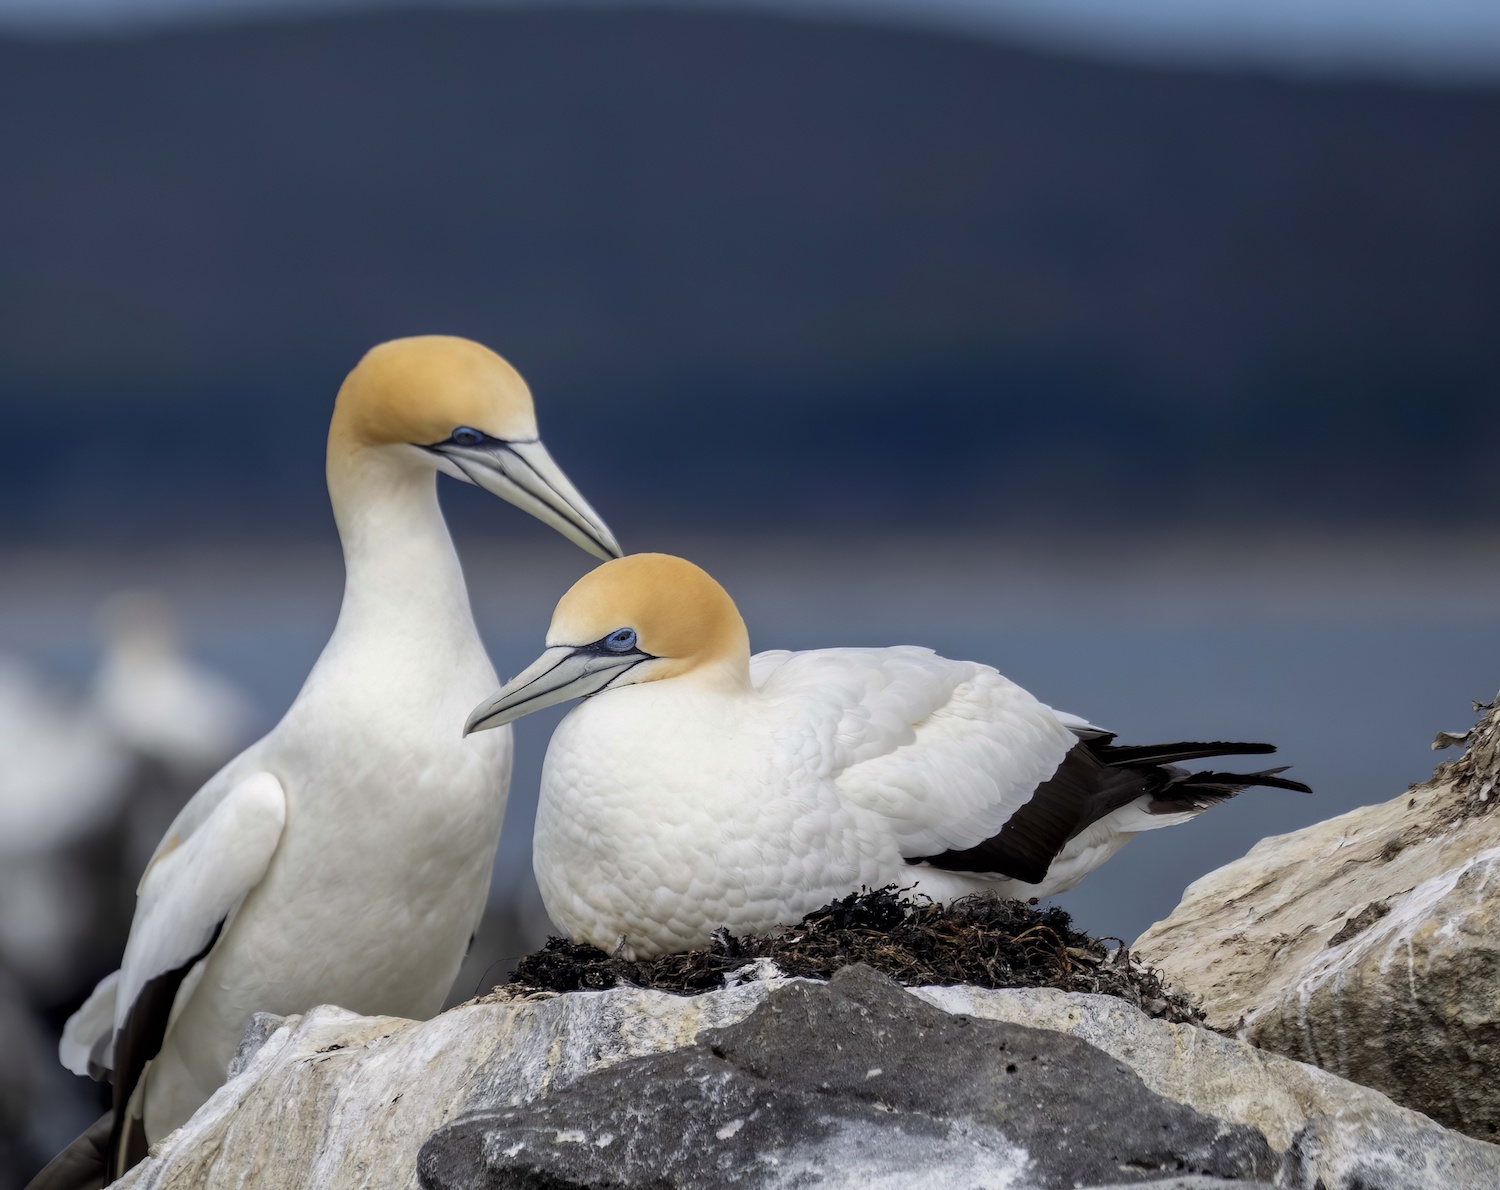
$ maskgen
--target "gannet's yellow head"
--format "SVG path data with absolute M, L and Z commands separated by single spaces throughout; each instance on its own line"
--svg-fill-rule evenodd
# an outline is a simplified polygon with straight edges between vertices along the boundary
M 471 340 L 431 334 L 394 340 L 372 348 L 343 382 L 336 401 L 328 439 L 329 485 L 367 452 L 404 452 L 451 476 L 476 485 L 526 510 L 599 558 L 616 558 L 623 553 L 609 530 L 559 468 L 539 440 L 531 392 L 520 374 L 498 354 Z
M 710 575 L 692 563 L 670 555 L 646 553 L 607 562 L 583 577 L 565 594 L 555 610 L 542 656 L 472 714 L 465 733 L 502 725 L 556 703 L 630 685 L 699 673 L 732 685 L 748 685 L 749 641 L 745 624 L 731 597 Z

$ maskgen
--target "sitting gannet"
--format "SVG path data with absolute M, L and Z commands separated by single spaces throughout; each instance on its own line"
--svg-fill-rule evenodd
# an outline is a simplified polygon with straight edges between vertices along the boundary
M 1179 823 L 1255 784 L 1307 791 L 1273 770 L 1246 774 L 1192 773 L 1169 766 L 1172 761 L 1274 750 L 1265 744 L 1198 743 L 1118 748 L 1111 734 L 1048 707 L 986 665 L 945 659 L 915 646 L 750 654 L 747 629 L 730 596 L 702 569 L 675 557 L 644 553 L 606 563 L 581 579 L 558 603 L 541 657 L 471 715 L 468 731 L 497 726 L 572 697 L 587 697 L 555 730 L 545 761 L 534 839 L 534 869 L 547 911 L 573 939 L 633 959 L 704 946 L 719 926 L 752 933 L 789 923 L 847 893 L 900 883 L 941 902 L 986 889 L 1022 898 L 1065 892 L 1140 831 Z
M 64 1064 L 77 1072 L 109 1073 L 114 1086 L 113 1122 L 102 1121 L 40 1175 L 36 1185 L 89 1185 L 74 1174 L 102 1146 L 109 1180 L 140 1160 L 148 1145 L 185 1121 L 217 1088 L 253 1012 L 298 1013 L 327 1002 L 361 1013 L 423 1018 L 439 1011 L 484 907 L 505 805 L 511 757 L 510 739 L 466 741 L 461 730 L 466 712 L 497 681 L 473 621 L 462 572 L 436 499 L 437 471 L 475 483 L 526 510 L 600 558 L 620 555 L 617 542 L 539 442 L 531 395 L 522 378 L 500 357 L 472 341 L 434 336 L 393 341 L 372 349 L 349 375 L 337 396 L 328 439 L 326 479 L 346 561 L 346 584 L 337 627 L 281 723 L 209 780 L 177 817 L 145 870 L 123 963 L 68 1023 L 61 1047 Z

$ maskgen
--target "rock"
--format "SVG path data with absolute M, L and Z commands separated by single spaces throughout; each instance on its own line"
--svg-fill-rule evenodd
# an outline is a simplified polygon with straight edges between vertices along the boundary
M 1190 1175 L 1178 1177 L 1172 1177 L 1128 1184 L 1130 1190 L 1185 1190 L 1262 1190 L 1272 1190 L 1270 1184 L 1228 1180 L 1205 1176 Z M 1087 1190 L 1126 1190 L 1127 1183 L 1112 1183 L 1106 1186 L 1091 1187 Z
M 263 1034 L 276 1020 L 260 1014 L 235 1059 L 237 1071 L 184 1126 L 154 1145 L 151 1156 L 117 1183 L 120 1190 L 394 1190 L 416 1187 L 416 1152 L 429 1134 L 464 1111 L 523 1102 L 601 1066 L 690 1044 L 701 1030 L 731 1024 L 746 1017 L 768 992 L 766 984 L 747 983 L 737 988 L 693 998 L 630 990 L 468 1003 L 424 1022 L 356 1015 L 328 1005 L 281 1021 L 257 1049 L 254 1034 Z
M 1260 1129 L 1274 1149 L 1289 1151 L 1277 1185 L 1335 1190 L 1463 1190 L 1500 1187 L 1500 1148 L 1445 1129 L 1421 1114 L 1396 1106 L 1385 1096 L 1315 1068 L 1197 1027 L 1150 1020 L 1114 997 L 1063 994 L 1047 990 L 1010 993 L 953 987 L 921 989 L 914 993 L 944 1009 L 992 1019 L 1011 1020 L 1078 1036 L 1131 1066 L 1151 1091 L 1189 1105 L 1201 1113 Z
M 283 1021 L 257 1051 L 252 1042 L 238 1058 L 241 1068 L 184 1127 L 155 1145 L 152 1156 L 120 1183 L 131 1190 L 356 1190 L 413 1190 L 419 1148 L 431 1134 L 463 1115 L 514 1107 L 557 1094 L 587 1074 L 636 1058 L 690 1047 L 705 1030 L 729 1028 L 749 1016 L 781 983 L 753 982 L 692 998 L 628 988 L 517 1000 L 495 998 L 464 1005 L 425 1023 L 362 1017 L 329 1007 Z M 1195 1027 L 1155 1021 L 1117 998 L 1046 990 L 988 990 L 954 986 L 907 993 L 945 1011 L 1048 1029 L 1087 1041 L 1133 1069 L 1150 1091 L 1207 1116 L 1259 1129 L 1274 1150 L 1291 1149 L 1295 1160 L 1286 1190 L 1323 1184 L 1325 1190 L 1490 1190 L 1500 1184 L 1500 1149 L 1453 1133 L 1373 1092 L 1322 1071 Z M 1397 1163 L 1409 1176 L 1356 1180 L 1381 1160 Z
M 1384 804 L 1366 807 L 1291 834 L 1262 840 L 1243 858 L 1194 882 L 1173 914 L 1147 931 L 1134 945 L 1138 955 L 1199 997 L 1209 1024 L 1270 1050 L 1306 1061 L 1372 1087 L 1452 1128 L 1489 1141 L 1500 1134 L 1500 813 L 1493 812 L 1500 761 L 1500 710 L 1490 707 L 1484 721 L 1460 738 L 1470 749 L 1462 759 L 1439 766 L 1432 781 Z
M 599 1070 L 527 1105 L 470 1115 L 436 1133 L 422 1148 L 418 1169 L 423 1190 L 549 1190 L 672 1186 L 676 1190 L 716 1190 L 720 1187 L 914 1187 L 1025 1186 L 1045 1190 L 1155 1180 L 1163 1174 L 1188 1173 L 1246 1180 L 1270 1179 L 1279 1163 L 1259 1131 L 1225 1124 L 1148 1091 L 1134 1071 L 1100 1050 L 1066 1034 L 945 1013 L 863 966 L 842 970 L 827 984 L 799 981 L 778 987 L 743 1023 L 705 1031 L 692 1046 Z

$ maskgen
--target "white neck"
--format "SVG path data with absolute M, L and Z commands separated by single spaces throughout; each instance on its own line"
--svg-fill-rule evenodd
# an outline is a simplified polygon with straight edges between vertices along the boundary
M 462 570 L 438 504 L 435 472 L 418 457 L 404 457 L 398 450 L 366 449 L 329 463 L 329 491 L 344 553 L 347 580 L 338 622 L 320 663 L 337 665 L 346 655 L 382 657 L 387 665 L 416 666 L 420 672 L 406 671 L 406 678 L 418 686 L 429 671 L 454 665 L 482 648 L 473 620 Z

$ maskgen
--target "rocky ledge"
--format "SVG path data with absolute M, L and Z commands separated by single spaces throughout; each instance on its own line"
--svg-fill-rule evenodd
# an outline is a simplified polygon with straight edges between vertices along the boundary
M 1500 1173 L 1500 1012 L 1500 710 L 1469 732 L 1439 737 L 1468 751 L 1399 798 L 1258 845 L 1243 859 L 1194 883 L 1175 912 L 1134 948 L 1202 1002 L 1164 988 L 1154 970 L 1073 931 L 1063 913 L 981 898 L 942 911 L 877 892 L 842 902 L 769 939 L 720 938 L 707 951 L 629 965 L 590 949 L 556 942 L 521 965 L 519 982 L 426 1022 L 361 1017 L 327 1006 L 297 1018 L 257 1018 L 221 1091 L 120 1183 L 132 1190 L 669 1190 L 831 1188 L 1039 1190 L 1141 1186 L 1180 1190 L 1255 1186 L 1294 1190 L 1495 1190 Z
M 1190 885 L 1177 909 L 1136 941 L 1136 952 L 1198 998 L 1208 1023 L 1266 1049 L 1306 1061 L 1374 1088 L 1454 1129 L 1491 1141 L 1500 1135 L 1500 812 L 1500 705 L 1475 703 L 1484 716 L 1468 733 L 1442 733 L 1433 747 L 1464 746 L 1462 757 L 1439 765 L 1431 780 L 1394 798 L 1258 844 L 1243 858 Z
M 689 997 L 632 988 L 477 1001 L 420 1023 L 320 1008 L 302 1018 L 259 1018 L 236 1060 L 234 1078 L 120 1184 L 135 1190 L 468 1188 L 489 1187 L 900 1187 L 989 1188 L 1279 1186 L 1293 1190 L 1432 1190 L 1500 1185 L 1500 1148 L 1458 1135 L 1364 1087 L 1193 1025 L 1154 1019 L 1117 997 L 1039 989 L 995 990 L 964 986 L 906 989 L 861 965 L 824 982 L 777 977 Z

